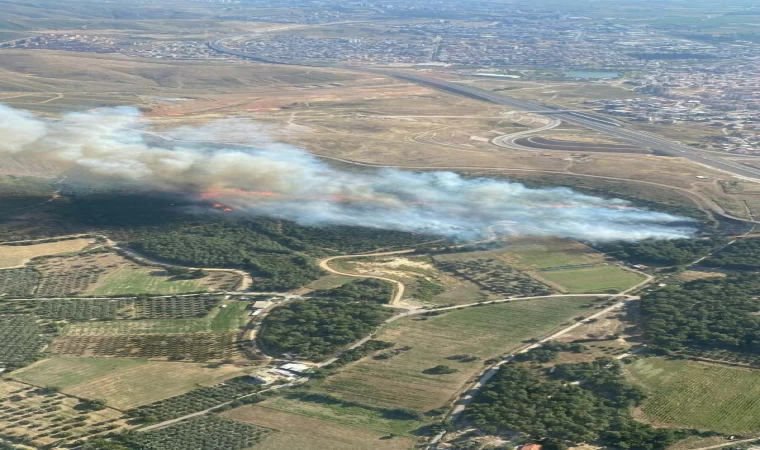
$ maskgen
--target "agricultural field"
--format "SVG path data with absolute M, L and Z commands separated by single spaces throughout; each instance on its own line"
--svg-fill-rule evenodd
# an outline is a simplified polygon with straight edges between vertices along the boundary
M 344 425 L 368 429 L 378 432 L 399 435 L 407 435 L 422 425 L 421 419 L 409 416 L 404 419 L 392 409 L 375 408 L 329 398 L 324 398 L 320 395 L 312 395 L 307 391 L 275 396 L 255 405 L 275 410 L 328 421 Z
M 223 308 L 216 308 L 207 317 L 199 318 L 127 320 L 109 321 L 90 321 L 73 323 L 66 326 L 62 332 L 62 336 L 104 336 L 154 334 L 213 332 L 227 332 L 237 330 L 246 323 L 245 309 L 248 302 L 233 302 L 225 304 Z
M 226 380 L 221 383 L 213 386 L 202 386 L 186 393 L 168 398 L 130 410 L 127 414 L 136 420 L 149 423 L 165 421 L 210 408 L 262 390 L 262 385 L 252 383 L 248 376 L 243 376 Z
M 631 381 L 641 386 L 647 392 L 648 397 L 641 406 L 641 415 L 643 419 L 656 425 L 685 427 L 731 434 L 756 433 L 760 431 L 760 371 L 709 363 L 684 360 L 670 360 L 662 358 L 645 358 L 625 367 L 626 374 Z
M 471 282 L 496 295 L 509 297 L 513 296 L 524 297 L 549 295 L 555 292 L 550 287 L 494 259 L 477 259 L 473 260 L 446 260 L 437 262 L 437 266 L 443 270 Z
M 50 345 L 48 349 L 50 353 L 59 355 L 70 356 L 103 357 L 166 358 L 174 360 L 184 360 L 200 362 L 233 358 L 238 355 L 238 332 L 217 333 L 209 332 L 199 332 L 201 333 L 175 334 L 116 335 L 108 336 L 62 336 L 55 339 Z
M 92 252 L 74 256 L 44 258 L 35 262 L 34 268 L 41 272 L 41 281 L 36 293 L 36 297 L 55 297 L 71 295 L 93 295 L 110 296 L 146 294 L 165 295 L 224 289 L 237 284 L 239 276 L 231 273 L 225 274 L 220 278 L 218 274 L 208 275 L 204 278 L 187 280 L 174 278 L 163 269 L 140 265 L 115 253 L 107 252 Z
M 354 450 L 361 448 L 384 450 L 407 450 L 413 447 L 415 443 L 414 439 L 400 436 L 389 439 L 388 434 L 383 431 L 373 430 L 365 426 L 349 425 L 337 422 L 334 418 L 326 419 L 304 414 L 277 409 L 269 406 L 269 400 L 261 404 L 245 406 L 222 413 L 224 417 L 270 428 L 278 431 L 269 438 L 255 447 L 256 450 L 291 450 L 296 448 L 314 450 Z
M 0 380 L 0 438 L 8 440 L 26 440 L 36 448 L 56 442 L 71 443 L 84 437 L 113 432 L 125 427 L 126 423 L 122 413 L 110 408 L 95 410 L 79 399 L 51 391 L 8 380 Z
M 31 260 L 38 257 L 44 256 L 78 252 L 93 244 L 93 239 L 81 238 L 77 239 L 62 240 L 54 242 L 43 243 L 28 245 L 0 245 L 0 268 L 21 267 Z
M 0 367 L 19 367 L 34 361 L 41 356 L 40 352 L 54 336 L 53 331 L 49 326 L 39 324 L 36 317 L 28 315 L 5 315 L 0 317 Z
M 505 262 L 521 270 L 535 270 L 559 267 L 590 265 L 601 263 L 606 258 L 603 254 L 581 243 L 569 239 L 553 238 L 524 238 L 510 242 L 507 247 L 497 253 Z
M 546 270 L 537 272 L 537 277 L 564 288 L 569 293 L 614 293 L 621 292 L 636 285 L 645 280 L 643 276 L 621 268 L 615 265 L 601 265 L 576 269 Z
M 0 314 L 33 314 L 46 319 L 74 321 L 84 321 L 99 320 L 106 321 L 120 319 L 182 319 L 204 317 L 219 303 L 220 298 L 209 295 L 198 296 L 110 299 L 45 299 L 0 301 Z M 90 326 L 99 326 L 96 322 Z
M 273 431 L 267 428 L 212 415 L 186 421 L 143 433 L 133 433 L 123 440 L 132 445 L 127 448 L 138 448 L 148 450 L 166 450 L 189 449 L 218 450 L 244 450 L 255 446 L 269 437 Z
M 226 365 L 216 368 L 209 368 L 199 364 L 179 362 L 151 361 L 134 358 L 100 358 L 54 357 L 34 364 L 12 373 L 14 379 L 39 386 L 60 388 L 63 393 L 84 398 L 105 400 L 108 405 L 121 410 L 125 410 L 156 402 L 186 393 L 203 385 L 214 385 L 244 373 L 239 367 Z
M 14 297 L 28 297 L 32 296 L 39 282 L 39 273 L 33 269 L 27 267 L 23 268 L 9 269 L 0 270 L 0 298 L 5 297 L 13 298 Z
M 567 324 L 593 306 L 595 299 L 587 297 L 572 297 L 525 300 L 518 300 L 504 304 L 475 307 L 434 316 L 399 320 L 381 331 L 375 338 L 395 343 L 396 347 L 389 352 L 390 358 L 379 354 L 348 365 L 338 373 L 317 384 L 315 388 L 340 398 L 362 404 L 389 408 L 402 407 L 423 411 L 441 407 L 456 393 L 467 380 L 483 368 L 483 361 L 522 347 L 526 339 L 541 337 Z M 455 373 L 439 375 L 424 371 L 439 365 L 446 365 L 456 369 Z

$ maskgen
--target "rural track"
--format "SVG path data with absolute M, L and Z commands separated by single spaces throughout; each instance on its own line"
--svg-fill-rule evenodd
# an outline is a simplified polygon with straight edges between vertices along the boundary
M 497 374 L 500 367 L 505 364 L 512 361 L 516 355 L 525 353 L 531 350 L 538 348 L 545 343 L 558 338 L 581 326 L 586 324 L 591 320 L 596 319 L 614 310 L 621 308 L 630 301 L 638 300 L 640 297 L 627 295 L 622 294 L 609 294 L 608 297 L 623 297 L 622 300 L 584 319 L 558 331 L 520 350 L 507 355 L 498 362 L 488 367 L 472 385 L 464 391 L 447 418 L 450 423 L 456 423 L 461 417 L 465 409 L 474 399 L 477 393 L 484 387 L 487 382 Z M 428 444 L 428 449 L 433 449 L 446 433 L 442 432 L 435 436 Z M 572 296 L 584 296 L 583 294 L 575 294 Z M 587 296 L 602 296 L 598 294 L 592 295 L 585 295 Z
M 346 259 L 363 257 L 384 256 L 413 253 L 416 249 L 405 249 L 396 251 L 380 252 L 350 255 L 344 255 L 329 257 L 319 261 L 319 267 L 328 272 L 333 274 L 357 278 L 371 278 L 385 281 L 394 284 L 394 293 L 389 305 L 396 305 L 402 300 L 405 290 L 405 285 L 400 281 L 391 278 L 379 276 L 344 272 L 332 268 L 329 264 L 332 261 L 340 259 Z
M 754 436 L 756 437 L 741 440 L 737 440 L 725 443 L 709 446 L 692 449 L 693 450 L 711 450 L 743 444 L 760 442 L 760 436 Z
M 135 429 L 136 432 L 146 432 L 168 426 L 189 419 L 207 414 L 241 399 L 261 394 L 266 392 L 288 387 L 294 386 L 293 382 L 287 384 L 279 385 L 253 393 L 243 395 L 233 400 L 208 408 L 204 410 L 192 413 L 173 419 L 168 420 L 144 427 Z

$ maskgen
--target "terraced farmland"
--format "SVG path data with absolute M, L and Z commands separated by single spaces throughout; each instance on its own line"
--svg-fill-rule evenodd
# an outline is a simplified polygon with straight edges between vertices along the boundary
M 760 371 L 755 370 L 701 362 L 682 360 L 670 360 L 662 358 L 645 358 L 625 367 L 630 380 L 642 386 L 649 395 L 641 407 L 643 418 L 656 424 L 694 428 L 732 434 L 760 432 Z

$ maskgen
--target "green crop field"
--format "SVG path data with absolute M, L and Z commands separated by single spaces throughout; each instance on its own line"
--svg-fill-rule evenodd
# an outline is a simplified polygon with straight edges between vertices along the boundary
M 632 381 L 642 386 L 648 394 L 648 399 L 642 404 L 642 412 L 645 419 L 656 424 L 696 428 L 730 434 L 760 432 L 760 371 L 701 362 L 655 358 L 646 358 L 626 367 L 627 374 Z
M 616 266 L 611 265 L 586 268 L 542 271 L 537 274 L 542 278 L 552 283 L 562 286 L 570 293 L 589 293 L 620 292 L 632 287 L 641 282 L 644 281 L 644 277 L 633 272 L 625 270 Z
M 210 385 L 243 373 L 242 369 L 231 366 L 225 366 L 214 369 L 205 367 L 201 364 L 178 362 L 152 361 L 135 358 L 105 358 L 55 357 L 35 363 L 21 370 L 13 372 L 12 377 L 17 380 L 39 386 L 60 388 L 64 393 L 85 398 L 106 400 L 108 405 L 120 409 L 126 409 L 150 403 L 187 392 L 201 384 Z
M 144 293 L 157 295 L 168 294 L 178 294 L 192 292 L 197 292 L 206 290 L 203 286 L 203 280 L 171 280 L 169 276 L 153 274 L 154 271 L 142 269 L 138 270 L 118 270 L 107 275 L 92 292 L 93 295 L 103 295 L 107 296 L 116 295 L 139 294 Z
M 501 253 L 502 258 L 511 265 L 519 269 L 526 270 L 542 269 L 552 267 L 559 267 L 601 263 L 604 259 L 604 255 L 585 245 L 568 239 L 552 238 L 545 238 L 541 239 L 531 239 L 517 242 L 506 247 Z
M 473 376 L 484 367 L 484 360 L 513 351 L 523 345 L 524 340 L 543 336 L 560 328 L 574 317 L 589 310 L 588 305 L 593 300 L 588 297 L 573 297 L 515 301 L 511 303 L 470 308 L 420 320 L 406 319 L 397 321 L 378 334 L 377 339 L 396 343 L 396 348 L 411 347 L 388 359 L 367 358 L 349 366 L 315 387 L 344 399 L 374 406 L 389 407 L 405 407 L 424 411 L 442 406 Z M 442 364 L 458 369 L 456 373 L 440 375 L 422 373 L 427 369 Z M 446 358 L 464 354 L 478 357 L 466 362 Z
M 224 305 L 213 317 L 210 324 L 210 331 L 223 332 L 235 330 L 244 325 L 247 321 L 245 312 L 248 302 L 236 301 Z

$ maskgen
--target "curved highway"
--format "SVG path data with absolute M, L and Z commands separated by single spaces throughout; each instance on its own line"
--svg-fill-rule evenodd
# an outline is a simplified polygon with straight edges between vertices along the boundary
M 639 146 L 650 148 L 664 155 L 685 158 L 699 164 L 708 166 L 743 177 L 760 181 L 760 169 L 750 167 L 710 154 L 704 153 L 666 138 L 649 133 L 628 129 L 612 121 L 576 112 L 569 112 L 553 107 L 502 95 L 483 89 L 415 74 L 402 73 L 384 70 L 370 70 L 372 71 L 452 93 L 517 109 L 540 113 L 549 114 L 566 122 L 584 127 Z
M 525 100 L 513 98 L 480 88 L 420 75 L 395 71 L 354 66 L 347 66 L 346 69 L 377 73 L 416 83 L 455 94 L 535 113 L 550 114 L 554 117 L 563 121 L 602 133 L 634 145 L 652 149 L 666 156 L 681 157 L 693 162 L 756 181 L 760 181 L 760 169 L 742 165 L 709 153 L 701 152 L 672 140 L 653 134 L 626 128 L 616 122 L 578 112 L 570 111 Z M 208 46 L 218 52 L 266 63 L 289 64 L 285 62 L 268 59 L 226 46 L 223 42 L 236 37 L 232 36 L 209 42 Z

